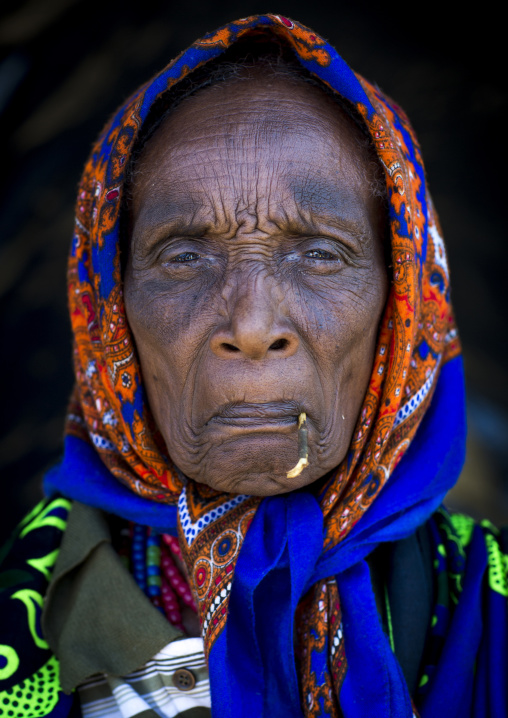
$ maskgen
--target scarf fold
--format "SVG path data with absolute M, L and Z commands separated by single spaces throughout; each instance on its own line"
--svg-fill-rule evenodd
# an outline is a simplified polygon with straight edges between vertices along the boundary
M 68 278 L 70 311 L 74 337 L 76 387 L 69 410 L 64 460 L 46 479 L 46 491 L 60 493 L 163 531 L 177 532 L 199 610 L 210 669 L 213 713 L 218 716 L 338 716 L 338 700 L 346 718 L 412 716 L 413 709 L 402 673 L 380 626 L 365 558 L 380 543 L 407 537 L 431 516 L 457 478 L 462 465 L 465 439 L 463 369 L 450 299 L 447 259 L 438 221 L 428 193 L 420 149 L 407 117 L 389 98 L 352 71 L 329 43 L 307 28 L 281 15 L 263 15 L 241 19 L 201 38 L 127 100 L 104 129 L 87 162 L 79 190 Z M 351 105 L 363 123 L 385 173 L 390 227 L 392 285 L 381 324 L 370 382 L 347 455 L 318 498 L 305 491 L 265 499 L 221 494 L 182 477 L 172 464 L 150 414 L 123 302 L 119 239 L 125 172 L 140 133 L 156 102 L 178 82 L 237 43 L 262 30 L 290 48 L 307 71 Z M 437 705 L 442 683 L 439 671 L 430 680 L 425 696 L 436 716 L 445 715 Z
M 413 714 L 412 704 L 401 668 L 391 648 L 389 641 L 380 624 L 377 608 L 372 589 L 369 568 L 365 560 L 361 560 L 342 572 L 337 578 L 343 618 L 343 627 L 348 667 L 340 692 L 340 705 L 345 716 L 356 716 L 360 718 L 369 718 L 374 715 L 387 716 L 397 716 L 411 718 Z

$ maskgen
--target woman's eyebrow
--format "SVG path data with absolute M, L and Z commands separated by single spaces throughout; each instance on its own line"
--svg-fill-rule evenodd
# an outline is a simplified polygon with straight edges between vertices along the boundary
M 299 212 L 299 217 L 303 220 L 313 224 L 322 221 L 338 228 L 349 227 L 353 228 L 363 226 L 362 218 L 364 214 L 364 204 L 358 194 L 352 188 L 336 185 L 320 179 L 295 181 L 291 187 L 294 200 Z
M 297 178 L 288 186 L 288 202 L 277 208 L 276 216 L 272 216 L 268 207 L 268 217 L 283 231 L 288 231 L 296 234 L 319 233 L 327 229 L 364 236 L 366 230 L 364 206 L 358 194 L 351 188 L 337 185 L 322 179 Z M 166 234 L 179 234 L 204 238 L 208 235 L 214 234 L 214 223 L 207 211 L 203 217 L 204 206 L 190 196 L 158 198 L 156 193 L 143 204 L 133 228 L 133 238 L 135 242 L 147 246 L 161 237 L 160 232 Z
M 367 234 L 366 217 L 363 203 L 356 193 L 341 189 L 335 186 L 320 183 L 321 187 L 311 186 L 298 187 L 294 193 L 294 200 L 297 211 L 293 216 L 286 214 L 287 230 L 302 234 L 313 233 L 318 234 L 331 231 L 344 232 L 361 239 Z
M 164 201 L 147 203 L 140 212 L 134 223 L 133 237 L 142 241 L 149 241 L 153 234 L 160 229 L 173 232 L 198 233 L 203 230 L 204 224 L 202 219 L 198 220 L 197 215 L 200 206 L 190 200 L 181 203 Z

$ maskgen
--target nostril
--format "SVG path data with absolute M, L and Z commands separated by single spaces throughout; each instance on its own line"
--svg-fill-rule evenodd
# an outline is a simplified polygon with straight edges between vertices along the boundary
M 239 348 L 231 344 L 223 342 L 222 344 L 221 342 L 221 347 L 227 352 L 231 352 L 231 353 L 240 351 Z
M 284 338 L 280 338 L 274 342 L 270 345 L 269 350 L 278 351 L 280 351 L 286 349 L 287 345 L 289 344 L 288 340 Z

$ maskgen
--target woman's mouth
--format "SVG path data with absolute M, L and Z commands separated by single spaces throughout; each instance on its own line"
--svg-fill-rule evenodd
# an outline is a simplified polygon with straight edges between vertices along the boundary
M 222 425 L 234 428 L 256 431 L 291 430 L 297 427 L 298 417 L 303 410 L 297 402 L 287 401 L 275 401 L 260 403 L 236 402 L 223 405 L 208 421 L 208 425 Z

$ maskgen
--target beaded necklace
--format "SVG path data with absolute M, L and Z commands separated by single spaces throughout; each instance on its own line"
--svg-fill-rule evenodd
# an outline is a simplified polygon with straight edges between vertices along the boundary
M 177 538 L 169 535 L 156 533 L 149 527 L 131 523 L 129 528 L 131 569 L 135 580 L 140 589 L 146 594 L 153 604 L 164 614 L 171 624 L 185 632 L 182 622 L 182 608 L 186 606 L 195 612 L 198 612 L 187 581 L 178 567 L 174 557 L 181 559 L 181 553 Z

